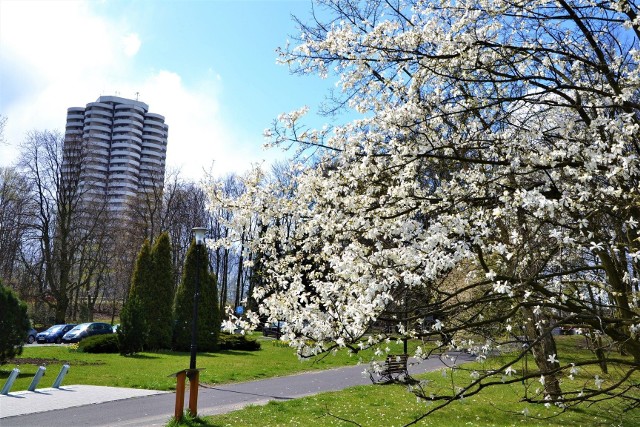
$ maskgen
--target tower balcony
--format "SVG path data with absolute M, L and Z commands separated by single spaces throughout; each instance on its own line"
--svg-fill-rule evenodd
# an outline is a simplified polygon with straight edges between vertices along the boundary
M 137 120 L 138 122 L 142 122 L 144 121 L 144 117 L 140 114 L 136 112 L 132 111 L 116 111 L 115 116 L 116 119 L 124 119 Z
M 93 124 L 87 125 L 85 123 L 84 129 L 85 133 L 88 131 L 100 131 L 109 134 L 111 133 L 111 129 L 110 126 L 106 126 L 97 124 Z
M 84 125 L 89 125 L 93 124 L 100 125 L 104 125 L 110 128 L 113 121 L 109 118 L 92 116 L 85 116 L 84 121 Z
M 140 137 L 130 134 L 113 134 L 112 139 L 113 143 L 124 141 L 132 141 L 132 143 L 136 143 L 138 145 L 142 143 L 142 139 Z

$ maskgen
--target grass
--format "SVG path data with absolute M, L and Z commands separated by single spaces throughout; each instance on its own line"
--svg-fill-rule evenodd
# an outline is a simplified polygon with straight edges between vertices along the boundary
M 388 427 L 406 425 L 420 416 L 430 407 L 423 402 L 419 402 L 404 386 L 390 384 L 352 387 L 339 392 L 325 393 L 285 402 L 270 402 L 263 406 L 251 406 L 239 411 L 211 417 L 203 417 L 201 426 L 351 426 L 355 425 Z M 508 387 L 497 387 L 486 391 L 481 396 L 451 403 L 449 407 L 431 414 L 416 425 L 423 426 L 578 426 L 621 426 L 630 427 L 640 425 L 640 415 L 636 412 L 624 412 L 619 402 L 607 402 L 595 407 L 582 407 L 561 413 L 558 409 L 519 403 L 516 391 Z M 427 376 L 434 381 L 440 381 L 438 373 Z M 529 416 L 525 417 L 521 412 L 525 408 L 529 408 Z
M 401 426 L 412 422 L 434 406 L 418 399 L 403 385 L 389 384 L 352 387 L 338 392 L 325 393 L 285 402 L 270 402 L 263 406 L 250 406 L 242 410 L 216 416 L 200 418 L 198 426 L 308 426 Z M 622 399 L 614 399 L 592 406 L 584 404 L 564 411 L 554 406 L 534 405 L 519 401 L 524 391 L 524 384 L 517 384 L 486 388 L 481 394 L 453 402 L 445 408 L 430 415 L 415 425 L 424 426 L 617 426 L 630 427 L 640 425 L 640 410 L 626 412 Z M 583 337 L 558 337 L 559 354 L 566 359 L 584 357 Z M 451 376 L 443 377 L 439 371 L 418 377 L 429 380 L 429 389 L 442 391 L 451 388 Z M 462 378 L 469 378 L 469 370 L 489 369 L 501 360 L 496 358 L 484 364 L 472 363 L 456 373 Z M 604 374 L 595 370 L 583 370 L 576 378 L 576 385 L 593 380 L 594 373 Z M 636 374 L 633 381 L 640 382 L 640 376 Z M 573 385 L 564 382 L 565 390 Z M 610 380 L 614 373 L 603 377 Z
M 166 427 L 204 427 L 209 425 L 207 421 L 197 416 L 192 416 L 189 411 L 185 411 L 183 418 L 178 422 L 173 416 Z
M 337 392 L 330 392 L 284 402 L 270 402 L 263 406 L 250 406 L 245 409 L 217 416 L 196 418 L 185 417 L 181 423 L 173 422 L 172 426 L 204 427 L 211 426 L 351 426 L 356 425 L 384 427 L 406 425 L 425 413 L 431 406 L 423 401 L 419 401 L 403 385 L 389 384 L 353 387 Z M 563 411 L 557 408 L 526 404 L 520 401 L 525 386 L 518 383 L 488 388 L 478 395 L 455 401 L 442 410 L 431 414 L 416 425 L 423 426 L 615 426 L 629 427 L 640 425 L 640 410 L 625 412 L 621 399 L 613 399 L 594 406 L 583 405 Z M 107 354 L 88 354 L 75 352 L 72 347 L 35 347 L 26 348 L 20 359 L 21 376 L 12 390 L 25 390 L 38 366 L 33 359 L 40 358 L 48 361 L 48 373 L 41 383 L 42 388 L 50 386 L 63 363 L 68 362 L 71 368 L 64 384 L 89 384 L 167 390 L 174 389 L 175 379 L 167 376 L 186 367 L 190 356 L 186 353 L 145 353 L 132 357 Z M 256 352 L 230 351 L 198 354 L 198 366 L 206 369 L 201 374 L 201 382 L 216 384 L 258 379 L 320 369 L 357 364 L 357 358 L 351 358 L 343 352 L 317 360 L 299 361 L 288 347 L 275 340 L 262 340 L 262 350 Z M 581 359 L 585 356 L 584 337 L 568 336 L 557 339 L 559 358 L 564 361 Z M 475 363 L 466 365 L 455 374 L 467 379 L 471 370 L 491 369 L 503 360 L 495 356 L 483 364 Z M 429 380 L 429 386 L 434 390 L 451 388 L 451 379 L 436 372 L 418 377 Z M 595 369 L 585 370 L 576 377 L 576 385 L 592 380 L 596 373 L 607 381 L 617 374 L 613 371 L 608 377 Z M 2 365 L 0 369 L 0 385 L 8 375 L 14 365 Z M 391 352 L 401 353 L 401 345 L 393 343 L 389 345 Z M 640 382 L 640 378 L 637 373 L 633 379 L 636 383 Z M 366 359 L 372 355 L 366 351 L 362 356 Z M 514 367 L 520 372 L 524 367 L 520 365 Z M 572 385 L 563 383 L 565 390 Z M 528 416 L 522 414 L 526 409 Z
M 64 363 L 69 363 L 70 369 L 62 384 L 82 384 L 162 390 L 175 390 L 175 378 L 168 376 L 189 366 L 189 353 L 175 352 L 141 353 L 134 356 L 123 357 L 117 354 L 91 354 L 74 351 L 75 346 L 31 346 L 24 348 L 23 353 L 13 363 L 0 366 L 0 384 L 4 384 L 12 369 L 18 365 L 21 373 L 10 391 L 26 390 L 41 363 L 48 367 L 45 375 L 38 388 L 50 387 Z M 253 380 L 357 364 L 359 357 L 351 357 L 343 352 L 317 359 L 299 360 L 290 347 L 283 343 L 270 339 L 259 338 L 263 348 L 258 351 L 224 351 L 213 353 L 198 353 L 197 366 L 205 370 L 201 372 L 200 381 L 205 384 L 220 384 Z M 401 352 L 401 344 L 390 343 L 392 351 Z M 372 351 L 365 351 L 360 356 L 368 360 L 372 355 Z

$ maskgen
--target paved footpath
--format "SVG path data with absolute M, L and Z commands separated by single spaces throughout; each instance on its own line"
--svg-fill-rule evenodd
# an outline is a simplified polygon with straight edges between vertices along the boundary
M 0 397 L 0 427 L 16 426 L 27 427 L 120 426 L 164 426 L 174 414 L 175 392 L 76 385 L 71 385 L 55 389 L 39 389 L 34 392 L 19 392 Z M 284 401 L 322 392 L 340 390 L 350 386 L 371 384 L 369 376 L 362 374 L 366 366 L 352 366 L 321 371 L 317 371 L 256 381 L 223 385 L 212 387 L 204 386 L 200 388 L 198 398 L 198 415 L 211 415 L 230 412 L 251 404 L 264 404 L 271 400 Z M 409 371 L 413 374 L 439 369 L 444 365 L 439 358 L 433 357 L 416 364 L 412 362 Z M 461 355 L 459 362 L 470 360 L 469 356 Z M 185 405 L 188 401 L 188 385 Z

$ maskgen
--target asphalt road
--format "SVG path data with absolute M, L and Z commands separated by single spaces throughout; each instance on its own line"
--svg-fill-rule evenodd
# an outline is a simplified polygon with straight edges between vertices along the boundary
M 364 366 L 354 366 L 248 382 L 224 385 L 213 387 L 200 387 L 198 402 L 198 415 L 211 415 L 230 412 L 251 404 L 264 404 L 271 400 L 288 400 L 322 392 L 340 390 L 351 386 L 371 384 L 369 376 L 363 376 Z M 123 426 L 164 426 L 173 415 L 175 402 L 175 392 L 151 396 L 140 397 L 19 416 L 0 419 L 0 426 L 5 427 L 15 426 L 26 427 Z M 410 366 L 410 374 L 440 369 L 444 365 L 440 359 L 434 357 Z M 469 356 L 460 355 L 461 361 L 470 359 Z M 188 404 L 188 390 L 185 399 L 185 408 Z

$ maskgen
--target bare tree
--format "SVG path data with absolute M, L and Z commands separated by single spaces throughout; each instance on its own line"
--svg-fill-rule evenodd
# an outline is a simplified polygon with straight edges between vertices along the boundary
M 6 125 L 7 121 L 7 117 L 2 115 L 0 115 L 0 144 L 6 143 L 5 142 L 4 133 L 4 129 Z
M 15 288 L 17 283 L 14 282 L 14 273 L 18 267 L 22 243 L 27 226 L 27 215 L 31 208 L 29 200 L 27 196 L 29 192 L 28 184 L 23 177 L 13 168 L 0 168 L 0 275 L 4 283 Z
M 99 243 L 94 238 L 106 212 L 104 201 L 94 197 L 83 197 L 91 186 L 82 175 L 80 166 L 87 155 L 82 142 L 76 143 L 72 156 L 63 161 L 65 138 L 59 132 L 45 131 L 31 131 L 23 144 L 19 166 L 31 190 L 29 194 L 35 208 L 31 214 L 28 239 L 39 251 L 28 261 L 32 276 L 41 283 L 42 297 L 55 309 L 55 321 L 61 323 L 65 321 L 74 291 L 83 285 L 82 278 L 84 271 L 78 271 L 77 266 L 89 261 L 83 258 L 83 248 Z
M 172 246 L 172 260 L 175 277 L 175 285 L 177 286 L 182 275 L 183 267 L 186 253 L 192 239 L 192 228 L 196 226 L 206 226 L 208 223 L 206 211 L 206 196 L 202 189 L 196 184 L 189 182 L 181 182 L 177 181 L 168 187 L 165 196 L 165 200 L 167 212 L 167 220 L 166 222 Z

